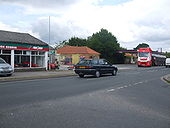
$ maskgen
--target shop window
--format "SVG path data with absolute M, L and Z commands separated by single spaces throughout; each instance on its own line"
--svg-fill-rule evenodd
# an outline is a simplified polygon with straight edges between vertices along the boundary
M 26 55 L 30 55 L 30 51 L 26 51 Z
M 14 60 L 14 66 L 17 67 L 30 67 L 30 57 L 29 56 L 15 55 L 14 58 L 15 62 Z
M 45 52 L 43 51 L 39 51 L 39 55 L 45 55 Z
M 38 51 L 32 51 L 31 54 L 34 55 L 38 55 Z
M 28 53 L 25 51 L 23 51 L 23 55 L 26 55 Z
M 44 58 L 46 57 L 42 56 L 32 56 L 31 59 L 31 66 L 30 63 L 30 56 L 24 55 L 16 55 L 13 57 L 15 57 L 14 61 L 15 60 L 14 64 L 15 68 L 19 68 L 32 67 L 42 67 L 46 64 L 44 64 Z
M 21 55 L 22 53 L 22 51 L 20 50 L 16 50 L 15 49 L 14 54 L 18 54 Z
M 65 59 L 65 63 L 63 64 L 68 65 L 72 64 L 72 58 L 70 57 L 66 57 Z
M 39 56 L 32 56 L 32 62 L 31 66 L 34 67 L 43 67 L 44 64 L 43 59 L 44 61 L 43 57 Z
M 3 50 L 3 52 L 1 53 L 6 54 L 11 54 L 11 50 Z

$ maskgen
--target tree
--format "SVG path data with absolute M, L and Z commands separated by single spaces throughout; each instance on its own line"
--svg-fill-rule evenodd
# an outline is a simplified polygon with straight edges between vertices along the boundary
M 100 31 L 94 34 L 90 37 L 89 36 L 87 40 L 88 44 L 88 48 L 89 47 L 98 52 L 101 53 L 101 58 L 104 58 L 108 60 L 112 63 L 118 63 L 118 62 L 120 55 L 118 58 L 118 53 L 115 52 L 120 49 L 120 45 L 117 40 L 117 38 L 113 35 L 111 34 L 113 33 L 107 32 L 109 31 L 105 29 L 101 29 Z
M 70 39 L 69 40 L 66 44 L 66 45 L 75 46 L 87 46 L 87 40 L 85 39 L 80 38 L 76 37 L 73 37 Z
M 117 38 L 105 29 L 101 29 L 100 31 L 95 33 L 91 36 L 86 39 L 79 38 L 77 37 L 73 37 L 67 41 L 60 42 L 56 47 L 57 48 L 59 48 L 65 45 L 76 46 L 85 46 L 89 47 L 94 50 L 100 53 L 101 55 L 100 57 L 108 60 L 112 63 L 123 63 L 124 61 L 124 55 L 116 52 L 119 50 L 123 50 L 125 48 L 120 47 L 120 45 L 117 40 Z
M 139 44 L 136 48 L 133 48 L 136 50 L 140 48 L 146 48 L 151 47 L 147 44 L 145 43 L 141 43 L 143 44 Z
M 170 52 L 166 52 L 165 54 L 167 58 L 170 58 Z

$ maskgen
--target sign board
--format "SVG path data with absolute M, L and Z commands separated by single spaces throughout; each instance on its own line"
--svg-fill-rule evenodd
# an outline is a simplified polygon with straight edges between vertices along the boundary
M 43 51 L 49 51 L 49 47 L 47 46 L 42 46 L 25 44 L 11 43 L 1 43 L 0 41 L 0 49 L 11 49 L 24 50 L 28 50 Z

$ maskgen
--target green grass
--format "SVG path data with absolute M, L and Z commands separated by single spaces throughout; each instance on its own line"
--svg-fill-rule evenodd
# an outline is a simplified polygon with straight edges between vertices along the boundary
M 164 78 L 163 78 L 166 82 L 170 84 L 170 81 Z

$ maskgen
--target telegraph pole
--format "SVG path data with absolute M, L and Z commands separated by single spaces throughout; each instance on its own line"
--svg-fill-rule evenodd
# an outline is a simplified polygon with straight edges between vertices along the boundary
M 49 67 L 49 70 L 51 70 L 50 64 L 51 62 L 51 58 L 50 53 L 48 53 L 49 57 L 49 61 L 48 59 L 49 65 L 48 63 Z M 50 45 L 50 15 L 49 17 L 49 47 Z M 50 47 L 49 48 L 50 50 Z
M 50 43 L 50 15 L 49 17 L 49 45 Z

